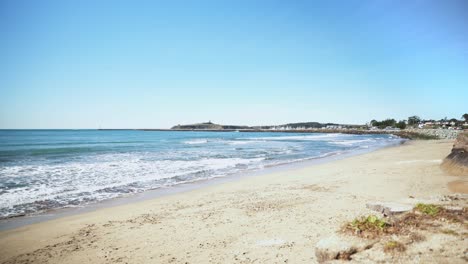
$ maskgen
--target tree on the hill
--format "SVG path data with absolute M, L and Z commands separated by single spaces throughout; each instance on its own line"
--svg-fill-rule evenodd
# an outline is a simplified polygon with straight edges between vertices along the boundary
M 461 117 L 464 118 L 467 123 L 468 121 L 468 113 L 466 113 Z
M 387 127 L 394 127 L 396 124 L 396 120 L 394 119 L 385 119 L 387 120 L 380 121 L 372 120 L 371 122 L 371 126 L 378 127 L 378 128 L 383 129 Z
M 421 121 L 420 117 L 416 116 L 412 116 L 408 118 L 408 125 L 416 125 L 420 123 Z
M 395 127 L 402 129 L 405 129 L 406 128 L 406 124 L 405 121 L 402 120 L 400 121 L 397 123 L 396 123 Z

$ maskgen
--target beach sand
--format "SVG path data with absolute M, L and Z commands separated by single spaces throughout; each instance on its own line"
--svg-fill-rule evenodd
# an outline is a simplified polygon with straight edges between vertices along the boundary
M 453 141 L 413 141 L 406 144 L 323 164 L 261 175 L 150 200 L 97 210 L 93 212 L 71 216 L 0 232 L 0 262 L 11 263 L 99 263 L 315 263 L 314 247 L 317 241 L 338 230 L 343 223 L 361 215 L 372 213 L 364 206 L 371 201 L 391 201 L 395 202 L 423 198 L 451 193 L 447 184 L 458 179 L 444 174 L 438 166 L 451 149 Z

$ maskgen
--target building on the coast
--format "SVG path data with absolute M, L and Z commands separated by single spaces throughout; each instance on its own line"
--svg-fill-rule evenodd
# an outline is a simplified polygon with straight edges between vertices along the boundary
M 423 129 L 435 129 L 439 128 L 446 129 L 462 129 L 467 126 L 464 124 L 468 123 L 465 120 L 465 122 L 460 120 L 454 119 L 446 120 L 448 119 L 443 119 L 438 121 L 434 120 L 424 120 L 419 123 L 418 128 Z

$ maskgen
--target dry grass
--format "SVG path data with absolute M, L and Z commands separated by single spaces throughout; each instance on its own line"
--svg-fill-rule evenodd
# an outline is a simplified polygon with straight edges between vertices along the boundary
M 347 233 L 351 233 L 360 237 L 372 239 L 390 235 L 409 235 L 410 239 L 415 242 L 422 241 L 424 237 L 415 233 L 419 230 L 428 230 L 453 235 L 458 234 L 454 231 L 448 231 L 448 229 L 444 228 L 443 223 L 453 223 L 460 224 L 463 228 L 468 229 L 468 211 L 465 207 L 463 210 L 459 211 L 448 210 L 437 205 L 429 204 L 418 204 L 411 213 L 409 212 L 398 217 L 390 223 L 373 215 L 365 217 L 358 218 L 349 223 L 345 224 L 342 230 Z
M 404 252 L 406 249 L 405 245 L 397 241 L 393 240 L 389 241 L 384 245 L 384 251 L 387 252 Z
M 344 232 L 352 232 L 357 235 L 362 237 L 369 238 L 375 238 L 380 236 L 385 233 L 390 226 L 386 221 L 381 219 L 374 215 L 369 215 L 369 216 L 356 219 L 349 223 L 344 226 Z
M 449 229 L 443 229 L 442 228 L 441 233 L 449 235 L 457 236 L 459 235 L 456 231 Z
M 409 234 L 409 241 L 410 243 L 419 242 L 426 240 L 426 237 L 423 235 L 422 234 L 413 232 Z

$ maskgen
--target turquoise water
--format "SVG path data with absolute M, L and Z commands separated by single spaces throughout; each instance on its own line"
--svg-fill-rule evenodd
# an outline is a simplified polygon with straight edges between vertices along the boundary
M 267 167 L 336 155 L 369 148 L 377 148 L 393 144 L 399 144 L 402 139 L 389 135 L 355 135 L 333 134 L 209 132 L 134 131 L 63 130 L 0 130 L 0 218 L 38 213 L 51 209 L 78 206 L 158 188 L 249 171 L 255 171 Z

